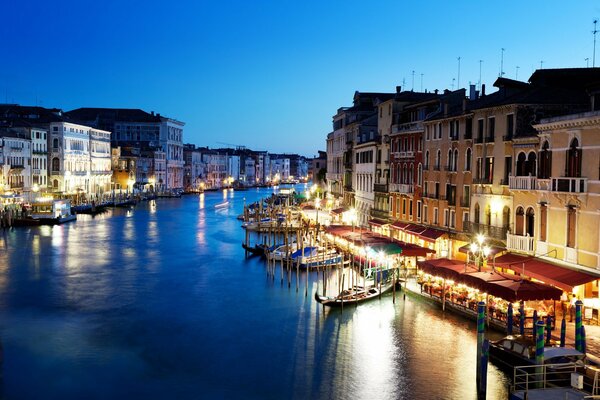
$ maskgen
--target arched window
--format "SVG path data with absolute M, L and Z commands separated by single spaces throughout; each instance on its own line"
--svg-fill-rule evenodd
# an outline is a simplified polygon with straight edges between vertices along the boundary
M 450 172 L 452 170 L 453 160 L 453 154 L 452 149 L 450 149 L 448 150 L 447 163 L 447 167 Z
M 411 162 L 409 170 L 409 177 L 408 182 L 411 186 L 414 182 L 414 166 Z
M 535 227 L 534 211 L 532 207 L 528 207 L 526 214 L 526 234 L 527 234 L 531 237 L 535 236 L 534 235 L 534 225 Z
M 522 236 L 524 233 L 524 208 L 519 206 L 516 210 L 515 229 L 515 234 L 518 235 Z
M 408 184 L 408 170 L 406 162 L 404 165 L 403 163 L 403 178 L 402 183 L 404 184 Z
M 535 152 L 530 152 L 528 155 L 527 160 L 527 164 L 526 170 L 527 176 L 531 175 L 532 176 L 536 176 L 537 171 L 536 154 Z
M 429 151 L 427 150 L 425 154 L 425 168 L 428 169 L 430 165 L 429 158 Z
M 567 156 L 566 177 L 581 177 L 581 163 L 582 155 L 581 150 L 579 147 L 578 139 L 574 138 L 571 142 L 571 144 L 567 152 Z
M 58 157 L 56 157 L 52 159 L 52 171 L 57 172 L 61 171 L 60 170 L 60 161 Z
M 417 175 L 418 173 L 417 180 L 417 184 L 420 186 L 422 186 L 422 164 L 420 163 L 418 164 L 418 168 Z
M 540 163 L 538 171 L 538 177 L 542 179 L 549 179 L 551 176 L 551 165 L 552 153 L 549 149 L 549 145 L 548 141 L 544 141 L 543 146 L 542 144 L 542 149 L 539 154 L 539 163 Z
M 517 157 L 516 172 L 516 176 L 526 176 L 526 158 L 527 158 L 524 152 L 520 152 Z
M 506 205 L 503 209 L 503 213 L 502 214 L 503 218 L 502 221 L 502 225 L 504 229 L 508 229 L 510 225 L 510 208 L 507 206 Z
M 477 224 L 481 223 L 480 222 L 480 207 L 478 203 L 477 202 L 474 206 L 474 222 Z
M 435 166 L 439 171 L 441 160 L 441 150 L 438 150 L 436 154 Z
M 453 171 L 458 171 L 458 162 L 459 154 L 458 149 L 455 149 L 454 152 L 454 154 L 452 168 Z
M 489 204 L 486 206 L 485 213 L 485 221 L 486 225 L 491 226 L 491 215 L 492 215 L 491 211 L 491 207 Z
M 465 161 L 465 171 L 471 171 L 472 152 L 470 148 L 467 148 L 466 152 Z

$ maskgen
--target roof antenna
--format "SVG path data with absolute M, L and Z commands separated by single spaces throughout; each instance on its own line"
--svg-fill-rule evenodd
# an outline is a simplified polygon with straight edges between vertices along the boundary
M 516 67 L 516 73 L 515 80 L 518 80 L 518 76 L 519 68 L 521 67 L 517 66 Z
M 501 59 L 500 72 L 499 77 L 502 77 L 504 75 L 503 68 L 503 56 L 505 49 L 506 48 L 501 48 Z
M 415 72 L 416 71 L 412 70 L 412 87 L 411 91 L 414 91 L 414 78 Z
M 421 78 L 420 83 L 420 91 L 423 92 L 423 78 L 424 74 L 422 72 L 420 75 Z
M 479 81 L 478 83 L 480 91 L 481 89 L 481 84 L 482 66 L 483 60 L 479 60 Z
M 589 68 L 589 57 L 587 58 L 585 58 L 586 64 L 586 68 Z
M 595 67 L 595 56 L 596 38 L 596 33 L 598 32 L 597 29 L 596 30 L 598 20 L 596 18 L 593 22 L 594 26 L 593 35 L 594 39 L 593 44 L 593 67 Z
M 461 88 L 460 87 L 460 66 L 461 58 L 460 56 L 457 58 L 458 62 L 458 70 L 457 85 L 457 89 Z
M 543 69 L 543 65 L 544 61 L 542 61 L 544 60 L 540 61 L 540 69 Z

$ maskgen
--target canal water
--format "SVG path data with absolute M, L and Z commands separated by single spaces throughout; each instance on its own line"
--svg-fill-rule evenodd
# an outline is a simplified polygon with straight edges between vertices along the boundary
M 277 276 L 274 282 L 267 280 L 265 265 L 260 259 L 245 259 L 241 244 L 244 234 L 236 217 L 242 212 L 244 201 L 251 202 L 270 193 L 269 188 L 240 192 L 215 192 L 143 203 L 132 209 L 119 209 L 94 217 L 80 215 L 77 222 L 55 227 L 17 228 L 0 232 L 0 337 L 3 349 L 2 397 L 8 399 L 290 399 L 475 399 L 476 324 L 448 313 L 415 297 L 398 298 L 394 306 L 390 297 L 341 311 L 323 309 L 311 298 L 316 286 L 316 273 L 309 276 L 309 297 L 304 297 L 305 278 L 301 275 L 300 290 L 296 293 L 294 275 L 290 290 Z M 490 364 L 488 383 L 488 398 L 507 398 L 507 377 Z M 214 209 L 226 197 L 230 208 Z

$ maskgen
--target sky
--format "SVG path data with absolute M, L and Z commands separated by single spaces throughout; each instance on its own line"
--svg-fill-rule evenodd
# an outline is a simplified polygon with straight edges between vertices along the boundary
M 102 0 L 51 1 L 4 0 L 0 19 L 0 102 L 61 108 L 65 111 L 81 107 L 139 108 L 184 121 L 184 142 L 211 147 L 243 145 L 256 150 L 296 153 L 311 157 L 325 148 L 326 134 L 332 131 L 332 117 L 339 107 L 351 106 L 354 92 L 393 92 L 398 84 L 409 90 L 458 89 L 458 57 L 460 57 L 460 87 L 478 82 L 481 62 L 481 76 L 489 94 L 500 71 L 502 48 L 504 77 L 515 79 L 526 80 L 543 63 L 543 68 L 584 67 L 593 63 L 593 20 L 600 15 L 600 3 L 589 1 L 443 1 L 413 2 L 393 0 L 368 1 L 284 0 L 210 1 Z M 600 35 L 596 65 L 600 66 Z

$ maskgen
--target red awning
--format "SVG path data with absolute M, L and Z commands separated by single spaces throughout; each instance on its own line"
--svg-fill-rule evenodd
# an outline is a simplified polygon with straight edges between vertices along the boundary
M 566 267 L 560 266 L 536 257 L 531 257 L 519 255 L 512 253 L 507 253 L 495 259 L 495 267 L 511 269 L 515 272 L 557 287 L 566 291 L 571 292 L 575 286 L 578 286 L 595 280 L 600 279 L 600 275 L 573 270 Z
M 390 227 L 393 229 L 399 230 L 403 230 L 411 224 L 403 222 L 402 222 L 400 221 L 399 221 L 392 223 Z
M 379 219 L 372 219 L 368 221 L 370 225 L 372 225 L 380 227 L 386 225 L 390 225 L 387 222 Z
M 427 228 L 423 226 L 414 224 L 409 224 L 404 230 L 405 232 L 410 233 L 416 235 L 418 235 L 426 230 Z
M 348 211 L 349 210 L 345 207 L 340 207 L 342 208 L 337 208 L 330 211 L 331 214 L 334 215 L 338 215 L 343 213 L 344 212 Z
M 432 228 L 427 228 L 422 232 L 417 235 L 422 238 L 422 239 L 430 242 L 434 242 L 439 238 L 445 234 L 447 232 Z

